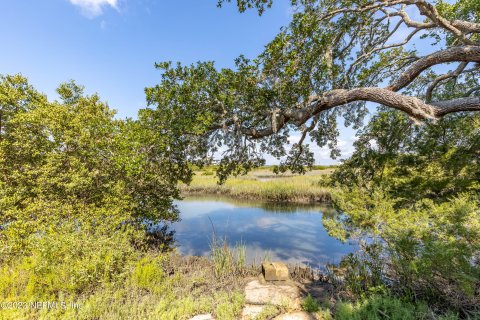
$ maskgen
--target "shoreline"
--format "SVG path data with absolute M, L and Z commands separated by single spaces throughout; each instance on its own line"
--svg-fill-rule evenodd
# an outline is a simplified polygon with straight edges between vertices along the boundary
M 321 195 L 317 198 L 313 197 L 301 196 L 294 195 L 283 198 L 275 197 L 271 197 L 267 194 L 249 193 L 234 193 L 227 190 L 196 190 L 193 188 L 181 188 L 181 197 L 210 197 L 219 196 L 229 198 L 236 200 L 245 200 L 262 201 L 268 203 L 275 204 L 296 205 L 294 204 L 305 205 L 329 205 L 332 203 L 330 193 Z
M 219 185 L 215 176 L 199 172 L 194 177 L 189 185 L 181 184 L 179 186 L 182 196 L 226 196 L 238 199 L 263 201 L 271 203 L 294 204 L 327 204 L 331 203 L 331 189 L 325 185 L 328 178 L 328 173 L 324 171 L 318 171 L 303 175 L 278 176 L 265 171 L 256 171 L 245 176 L 231 177 L 224 184 Z

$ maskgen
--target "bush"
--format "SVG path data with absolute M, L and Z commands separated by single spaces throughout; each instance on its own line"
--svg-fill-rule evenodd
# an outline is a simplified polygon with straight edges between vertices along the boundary
M 112 283 L 123 282 L 128 272 L 128 265 L 132 259 L 135 260 L 139 253 L 134 251 L 126 237 L 120 233 L 112 236 L 107 236 L 99 234 L 91 234 L 62 229 L 63 232 L 48 234 L 37 238 L 36 245 L 31 247 L 31 254 L 20 257 L 3 266 L 0 270 L 0 293 L 2 298 L 23 301 L 27 299 L 56 299 L 61 296 L 66 297 L 73 300 L 104 285 Z
M 480 265 L 477 260 L 480 249 L 480 212 L 478 199 L 465 194 L 443 203 L 437 204 L 430 200 L 419 201 L 413 208 L 395 209 L 395 202 L 387 197 L 382 197 L 377 194 L 372 196 L 365 193 L 350 192 L 336 194 L 335 199 L 349 214 L 326 217 L 326 225 L 332 234 L 347 236 L 358 235 L 372 239 L 377 239 L 377 242 L 364 247 L 364 250 L 348 256 L 342 262 L 346 271 L 345 284 L 353 293 L 359 294 L 387 286 L 400 295 L 408 297 L 411 301 L 422 300 L 439 309 L 452 309 L 453 311 L 474 312 L 480 303 L 478 289 L 480 285 Z
M 132 276 L 134 284 L 138 286 L 139 288 L 146 289 L 152 292 L 158 292 L 159 289 L 162 282 L 164 283 L 165 273 L 161 267 L 162 259 L 153 259 L 153 260 L 149 257 L 145 257 L 139 261 L 138 261 L 133 272 Z
M 312 313 L 316 312 L 320 310 L 320 306 L 317 300 L 313 298 L 309 293 L 308 296 L 303 300 L 302 305 L 303 310 L 304 310 L 307 312 L 312 312 Z

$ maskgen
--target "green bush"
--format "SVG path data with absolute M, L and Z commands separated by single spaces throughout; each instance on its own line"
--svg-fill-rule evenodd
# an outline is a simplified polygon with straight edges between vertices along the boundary
M 303 300 L 302 305 L 303 310 L 304 310 L 307 312 L 316 312 L 320 310 L 320 306 L 317 300 L 313 298 L 309 293 L 308 296 Z
M 354 293 L 359 294 L 381 289 L 385 278 L 390 279 L 388 284 L 396 292 L 413 300 L 420 298 L 441 309 L 464 310 L 474 310 L 480 303 L 480 298 L 476 289 L 480 284 L 480 265 L 475 262 L 480 248 L 480 210 L 477 198 L 466 195 L 462 195 L 447 202 L 437 204 L 430 200 L 421 201 L 411 208 L 396 209 L 394 200 L 380 196 L 377 192 L 373 196 L 362 192 L 335 193 L 334 199 L 349 215 L 324 217 L 328 231 L 337 236 L 360 236 L 378 240 L 365 246 L 359 251 L 346 257 L 341 265 L 346 271 L 344 284 Z
M 215 311 L 216 318 L 219 319 L 232 320 L 237 319 L 237 317 L 241 312 L 242 308 L 244 304 L 244 295 L 238 292 L 234 292 L 233 294 L 216 294 L 214 299 L 218 302 Z
M 161 266 L 162 259 L 153 259 L 153 261 L 150 257 L 146 257 L 138 261 L 133 272 L 132 276 L 134 284 L 140 288 L 149 290 L 153 292 L 158 292 L 160 285 L 164 282 L 165 274 Z
M 68 297 L 73 300 L 106 284 L 121 282 L 128 271 L 128 265 L 132 259 L 135 260 L 139 253 L 134 251 L 127 238 L 120 233 L 112 236 L 97 234 L 92 235 L 82 232 L 77 232 L 70 230 L 62 229 L 63 233 L 53 233 L 38 237 L 35 246 L 31 247 L 31 254 L 20 257 L 3 266 L 0 270 L 0 294 L 5 299 L 16 299 L 20 300 L 31 299 L 56 299 L 60 296 Z
M 0 101 L 1 119 L 0 142 L 0 261 L 5 262 L 18 256 L 27 255 L 31 252 L 36 240 L 67 223 L 72 223 L 83 232 L 98 232 L 111 235 L 121 231 L 130 236 L 131 230 L 140 229 L 145 226 L 145 221 L 152 222 L 175 221 L 179 214 L 172 206 L 173 199 L 179 196 L 177 181 L 189 182 L 191 171 L 186 161 L 171 161 L 177 150 L 168 146 L 170 137 L 159 135 L 145 123 L 144 113 L 140 113 L 138 121 L 114 119 L 115 112 L 96 95 L 84 95 L 82 87 L 72 82 L 61 84 L 57 90 L 60 99 L 52 102 L 28 84 L 23 76 L 0 76 Z M 132 241 L 140 239 L 133 237 Z

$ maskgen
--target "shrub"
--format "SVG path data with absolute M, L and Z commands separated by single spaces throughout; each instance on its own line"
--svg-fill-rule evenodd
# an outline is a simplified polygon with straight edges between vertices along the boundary
M 120 233 L 112 236 L 97 234 L 92 235 L 84 232 L 76 232 L 63 228 L 63 232 L 48 234 L 37 238 L 36 244 L 32 247 L 31 254 L 20 257 L 3 266 L 0 272 L 0 293 L 3 298 L 20 299 L 32 298 L 37 299 L 54 299 L 62 296 L 74 299 L 97 288 L 109 283 L 115 283 L 124 279 L 128 269 L 128 264 L 131 259 L 135 259 L 139 254 L 134 251 L 126 237 Z
M 480 213 L 478 200 L 475 196 L 462 195 L 447 202 L 437 204 L 430 200 L 420 201 L 410 208 L 395 209 L 395 202 L 387 197 L 382 197 L 375 193 L 371 195 L 361 192 L 349 192 L 341 195 L 337 193 L 335 197 L 348 214 L 328 217 L 326 225 L 332 234 L 349 236 L 358 235 L 372 239 L 377 239 L 377 243 L 366 246 L 364 250 L 348 256 L 343 262 L 346 270 L 345 285 L 356 294 L 376 290 L 387 284 L 394 292 L 408 297 L 413 301 L 420 299 L 441 309 L 463 310 L 467 314 L 480 304 L 480 297 L 477 290 L 480 284 L 480 266 L 476 260 L 480 249 Z
M 231 294 L 216 294 L 215 299 L 218 303 L 216 308 L 215 313 L 217 319 L 233 320 L 237 318 L 237 317 L 241 312 L 242 308 L 244 304 L 244 295 L 238 292 L 235 292 Z
M 164 281 L 165 273 L 161 267 L 162 258 L 153 259 L 150 257 L 145 257 L 138 261 L 132 274 L 133 283 L 139 287 L 139 288 L 146 289 L 152 292 L 158 292 L 160 286 Z
M 313 298 L 309 293 L 308 296 L 303 300 L 302 305 L 303 310 L 307 311 L 305 312 L 309 312 L 313 313 L 316 312 L 320 310 L 320 306 L 317 300 Z

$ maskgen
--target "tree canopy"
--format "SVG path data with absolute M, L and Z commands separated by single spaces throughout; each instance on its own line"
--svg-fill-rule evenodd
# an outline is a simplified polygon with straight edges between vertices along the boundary
M 241 56 L 235 61 L 236 69 L 217 69 L 212 61 L 185 66 L 166 62 L 156 64 L 163 71 L 160 85 L 146 89 L 148 102 L 156 107 L 159 130 L 175 127 L 191 145 L 197 145 L 203 148 L 189 148 L 188 153 L 192 159 L 204 161 L 211 159 L 212 153 L 220 150 L 222 154 L 219 172 L 220 177 L 245 170 L 261 163 L 265 153 L 284 159 L 283 167 L 298 171 L 314 162 L 313 154 L 305 143 L 307 135 L 316 144 L 330 147 L 332 158 L 340 155 L 335 141 L 338 135 L 337 118 L 343 117 L 347 126 L 359 127 L 367 111 L 366 103 L 371 102 L 402 111 L 416 122 L 432 122 L 452 113 L 480 110 L 480 13 L 478 1 L 466 0 L 452 2 L 419 0 L 372 1 L 361 0 L 323 1 L 305 0 L 292 0 L 291 5 L 295 8 L 291 23 L 280 32 L 257 58 L 251 60 Z M 273 2 L 268 0 L 243 0 L 237 2 L 240 12 L 254 7 L 261 15 Z M 300 141 L 287 148 L 289 136 L 296 131 L 301 135 Z M 219 5 L 229 2 L 220 0 Z
M 479 137 L 480 127 L 480 114 L 469 115 L 460 113 L 440 120 L 434 125 L 416 126 L 403 113 L 384 109 L 372 118 L 368 125 L 357 133 L 358 139 L 354 142 L 355 151 L 349 159 L 345 160 L 332 176 L 332 180 L 347 186 L 359 187 L 372 193 L 376 190 L 381 189 L 386 193 L 396 197 L 404 204 L 411 204 L 425 198 L 435 199 L 435 201 L 446 201 L 450 198 L 464 192 L 478 192 L 480 188 L 480 141 Z
M 165 140 L 170 137 L 152 129 L 140 114 L 138 120 L 114 120 L 114 111 L 96 95 L 88 96 L 83 94 L 83 88 L 72 82 L 61 84 L 58 89 L 61 100 L 52 102 L 28 84 L 24 76 L 0 76 L 0 240 L 2 244 L 2 259 L 7 259 L 12 255 L 18 255 L 31 249 L 30 242 L 36 242 L 40 233 L 61 233 L 70 228 L 96 234 L 113 234 L 119 229 L 147 231 L 148 224 L 177 220 L 178 214 L 171 202 L 180 195 L 176 185 L 178 181 L 187 182 L 190 178 L 190 170 L 183 161 L 177 161 L 180 156 L 172 146 L 173 142 Z

